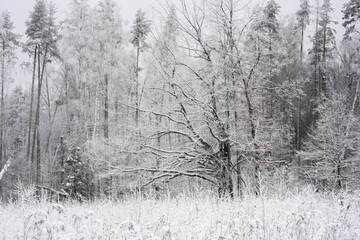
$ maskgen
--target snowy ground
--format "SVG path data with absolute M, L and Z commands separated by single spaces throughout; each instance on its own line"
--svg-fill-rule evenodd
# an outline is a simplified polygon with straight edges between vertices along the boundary
M 140 199 L 132 199 L 117 203 L 105 202 L 86 204 L 73 204 L 67 203 L 62 205 L 53 203 L 25 204 L 17 204 L 0 206 L 0 239 L 198 239 L 272 239 L 355 239 L 360 239 L 360 194 L 343 194 L 342 196 L 333 194 L 317 194 L 312 191 L 305 191 L 298 194 L 279 197 L 260 197 L 246 196 L 241 200 L 219 200 L 210 196 L 182 197 L 162 200 Z

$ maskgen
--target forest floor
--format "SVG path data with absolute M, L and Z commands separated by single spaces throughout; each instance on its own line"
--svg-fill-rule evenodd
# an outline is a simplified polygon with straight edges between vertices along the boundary
M 241 199 L 230 200 L 202 194 L 192 197 L 183 197 L 168 198 L 161 200 L 133 198 L 117 202 L 105 201 L 84 204 L 74 203 L 65 203 L 61 204 L 45 202 L 37 203 L 24 203 L 4 204 L 0 206 L 0 239 L 6 240 L 11 239 L 173 239 L 217 239 L 269 239 L 273 240 L 280 239 L 360 239 L 360 193 L 335 194 L 331 193 L 321 194 L 309 190 L 298 193 L 272 197 L 266 196 L 257 197 L 249 195 L 245 196 Z

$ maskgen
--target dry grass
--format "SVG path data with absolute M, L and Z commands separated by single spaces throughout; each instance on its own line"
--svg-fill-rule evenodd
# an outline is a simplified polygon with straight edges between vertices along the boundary
M 63 205 L 48 203 L 28 204 L 30 203 L 0 206 L 0 239 L 164 239 L 272 239 L 355 239 L 360 239 L 360 194 L 316 194 L 311 189 L 294 195 L 275 197 L 263 197 L 246 196 L 241 200 L 220 200 L 214 197 L 207 196 L 191 197 L 181 197 L 163 200 L 141 199 L 131 199 L 116 203 L 106 201 L 88 204 L 75 204 L 67 203 Z

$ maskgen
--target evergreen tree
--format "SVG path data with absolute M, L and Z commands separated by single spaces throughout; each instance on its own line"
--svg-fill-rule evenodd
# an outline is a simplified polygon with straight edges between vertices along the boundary
M 309 24 L 310 20 L 309 21 L 310 13 L 310 6 L 308 0 L 301 0 L 300 8 L 296 13 L 297 18 L 301 35 L 301 39 L 300 43 L 301 43 L 300 50 L 300 54 L 301 62 L 303 59 L 303 51 L 304 39 L 304 35 L 306 28 Z
M 84 201 L 90 199 L 93 194 L 93 174 L 89 166 L 88 162 L 86 162 L 81 152 L 81 148 L 77 146 L 74 146 L 69 149 L 68 154 L 64 161 L 61 165 L 63 166 L 62 173 L 63 177 L 62 178 L 63 181 L 61 185 L 63 190 L 69 194 L 69 197 L 80 201 Z
M 343 18 L 344 20 L 343 25 L 346 29 L 346 31 L 344 35 L 345 38 L 351 38 L 351 35 L 355 33 L 356 34 L 360 33 L 357 24 L 359 22 L 360 18 L 360 0 L 350 0 L 349 2 L 344 4 L 344 7 L 342 11 L 344 15 Z
M 335 48 L 336 43 L 335 38 L 335 31 L 329 26 L 332 22 L 330 14 L 333 10 L 331 5 L 330 0 L 324 0 L 324 2 L 320 7 L 319 1 L 317 1 L 316 13 L 316 28 L 314 36 L 312 38 L 313 45 L 310 51 L 313 67 L 314 65 L 314 71 L 315 81 L 317 92 L 319 98 L 319 102 L 322 102 L 323 95 L 326 93 L 327 73 L 327 63 L 332 57 L 333 51 Z
M 300 75 L 297 80 L 296 84 L 297 98 L 297 102 L 296 125 L 296 151 L 299 152 L 301 148 L 301 100 L 301 89 L 303 85 L 304 87 L 304 74 L 303 57 L 304 49 L 303 51 L 304 43 L 304 35 L 306 28 L 309 24 L 310 8 L 308 0 L 301 0 L 300 9 L 296 12 L 297 20 L 299 25 L 300 35 L 301 36 L 300 43 Z M 296 159 L 297 167 L 301 166 L 300 165 L 300 157 L 298 153 L 296 155 Z
M 41 179 L 41 163 L 40 118 L 42 84 L 46 66 L 50 61 L 51 57 L 58 57 L 58 50 L 56 44 L 59 38 L 58 30 L 58 26 L 55 25 L 55 8 L 53 4 L 47 5 L 44 0 L 37 0 L 35 4 L 33 12 L 30 13 L 30 19 L 26 22 L 27 26 L 26 33 L 28 37 L 28 41 L 25 45 L 25 50 L 29 52 L 29 54 L 34 56 L 33 73 L 31 95 L 29 125 L 27 159 L 31 155 L 32 171 L 32 177 L 38 185 Z M 37 87 L 37 93 L 35 119 L 32 138 L 31 153 L 30 150 L 31 133 L 32 123 L 32 113 L 34 94 L 34 84 L 36 73 L 36 66 L 37 68 L 37 76 L 38 80 Z M 35 148 L 36 150 L 36 162 L 35 159 Z
M 280 7 L 275 0 L 270 0 L 263 9 L 262 13 L 261 18 L 256 27 L 258 34 L 259 45 L 262 57 L 261 66 L 263 73 L 263 77 L 264 87 L 267 91 L 266 108 L 265 106 L 266 118 L 270 119 L 275 118 L 274 113 L 277 100 L 276 92 L 276 88 L 279 83 L 277 80 L 276 75 L 280 67 L 280 43 L 281 39 L 279 33 L 279 23 L 278 18 Z
M 146 18 L 145 13 L 140 10 L 142 9 L 139 9 L 136 14 L 134 23 L 133 24 L 131 30 L 131 37 L 130 41 L 134 46 L 136 49 L 136 67 L 135 72 L 136 76 L 135 99 L 135 106 L 136 110 L 135 115 L 135 119 L 136 127 L 138 127 L 139 115 L 139 103 L 140 105 L 139 98 L 139 73 L 140 69 L 139 64 L 140 52 L 144 51 L 148 46 L 146 42 L 147 35 L 149 34 L 150 30 L 150 23 Z

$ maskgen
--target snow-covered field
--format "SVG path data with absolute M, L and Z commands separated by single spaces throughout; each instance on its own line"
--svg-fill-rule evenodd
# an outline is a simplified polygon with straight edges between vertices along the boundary
M 318 194 L 308 190 L 294 195 L 266 197 L 245 196 L 242 200 L 222 200 L 206 195 L 191 197 L 179 197 L 160 200 L 146 199 L 130 199 L 115 203 L 107 201 L 86 204 L 70 203 L 61 204 L 49 203 L 20 203 L 0 206 L 0 239 L 214 239 L 218 240 L 223 239 L 267 239 L 271 240 L 278 239 L 323 239 L 351 239 L 356 240 L 360 239 L 360 198 L 359 193 L 347 194 Z

